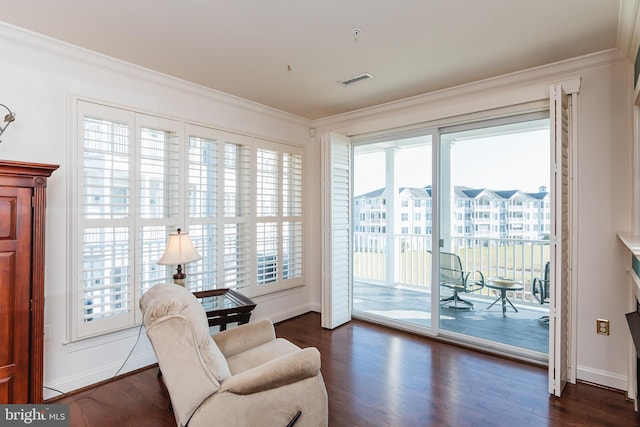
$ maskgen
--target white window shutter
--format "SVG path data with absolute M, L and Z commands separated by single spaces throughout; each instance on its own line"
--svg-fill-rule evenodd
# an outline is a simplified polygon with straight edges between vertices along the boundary
M 224 138 L 223 152 L 222 187 L 223 207 L 221 228 L 219 234 L 221 253 L 220 257 L 221 274 L 220 281 L 221 287 L 238 289 L 249 288 L 254 280 L 251 273 L 252 240 L 250 236 L 251 206 L 250 189 L 251 185 L 250 156 L 250 138 L 240 135 L 225 133 Z
M 75 237 L 70 264 L 76 272 L 73 282 L 72 341 L 128 328 L 140 322 L 139 299 L 146 290 L 158 283 L 171 281 L 177 266 L 160 266 L 156 263 L 165 250 L 168 235 L 179 227 L 189 234 L 202 259 L 182 266 L 187 275 L 185 286 L 193 290 L 235 288 L 252 297 L 304 285 L 303 146 L 266 140 L 77 99 L 77 126 L 73 183 L 77 189 L 71 197 L 78 213 L 71 225 Z
M 351 320 L 351 316 L 351 219 L 351 151 L 349 138 L 338 134 L 330 133 L 322 136 L 322 213 L 322 327 L 332 329 Z
M 195 291 L 214 289 L 219 287 L 220 278 L 218 272 L 221 271 L 218 246 L 218 230 L 222 227 L 219 215 L 221 204 L 221 182 L 223 181 L 220 164 L 223 153 L 221 145 L 219 132 L 211 129 L 190 125 L 186 127 L 187 139 L 187 187 L 186 191 L 188 199 L 187 220 L 189 233 L 194 246 L 203 258 L 186 266 L 189 279 L 186 284 L 190 290 Z
M 85 111 L 86 104 L 82 104 L 80 110 L 79 130 L 80 140 L 78 155 L 79 164 L 77 180 L 79 196 L 77 200 L 80 218 L 77 224 L 77 251 L 75 258 L 81 267 L 78 272 L 79 285 L 74 307 L 77 320 L 74 337 L 90 336 L 94 334 L 127 326 L 132 322 L 134 317 L 133 258 L 134 251 L 132 214 L 135 195 L 132 191 L 132 178 L 133 144 L 135 129 L 135 115 L 99 106 L 89 105 L 90 113 Z
M 549 393 L 560 397 L 567 382 L 572 380 L 570 364 L 571 356 L 571 345 L 569 333 L 571 285 L 570 268 L 570 200 L 571 190 L 570 181 L 571 177 L 570 158 L 573 134 L 572 129 L 573 115 L 571 98 L 577 95 L 567 95 L 560 84 L 550 87 L 551 149 L 551 182 L 553 219 L 551 225 L 551 258 L 552 264 L 550 281 L 551 287 L 549 331 Z
M 159 266 L 157 262 L 165 251 L 168 233 L 175 231 L 183 222 L 180 211 L 181 205 L 181 186 L 180 168 L 181 156 L 178 132 L 178 123 L 170 120 L 136 113 L 137 134 L 136 145 L 135 179 L 133 187 L 137 195 L 134 218 L 136 226 L 136 261 L 135 265 L 136 277 L 136 300 L 155 284 L 166 282 L 167 273 L 174 274 L 175 266 Z M 133 302 L 138 316 L 135 323 L 141 321 L 137 302 Z
M 303 157 L 301 152 L 299 153 L 283 153 L 283 172 L 282 195 L 283 225 L 282 236 L 283 242 L 282 247 L 283 257 L 283 278 L 286 280 L 301 281 L 303 276 L 303 175 Z

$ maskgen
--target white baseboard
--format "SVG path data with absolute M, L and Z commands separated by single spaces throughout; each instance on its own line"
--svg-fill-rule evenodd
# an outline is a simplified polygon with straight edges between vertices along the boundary
M 277 323 L 307 313 L 311 311 L 319 311 L 316 306 L 308 303 L 293 307 L 287 307 L 287 309 L 279 312 L 270 314 L 269 317 L 273 323 Z M 257 320 L 262 320 L 260 319 L 254 319 Z
M 609 372 L 581 366 L 578 366 L 576 374 L 578 380 L 584 381 L 623 391 L 626 393 L 627 387 L 627 379 L 626 375 L 620 375 Z
M 105 380 L 111 379 L 121 366 L 122 361 L 116 363 L 100 367 L 94 370 L 82 372 L 55 382 L 46 384 L 43 386 L 66 393 L 74 391 Z M 156 363 L 156 358 L 154 353 L 151 351 L 130 358 L 127 362 L 122 370 L 118 375 L 133 371 Z M 45 400 L 60 396 L 59 392 L 45 388 L 43 392 Z

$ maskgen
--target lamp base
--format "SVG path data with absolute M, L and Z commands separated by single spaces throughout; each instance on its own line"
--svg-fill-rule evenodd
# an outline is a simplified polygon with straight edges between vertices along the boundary
M 186 273 L 185 275 L 182 271 L 181 265 L 178 265 L 178 271 L 177 273 L 173 275 L 173 278 L 174 284 L 184 287 L 185 285 Z

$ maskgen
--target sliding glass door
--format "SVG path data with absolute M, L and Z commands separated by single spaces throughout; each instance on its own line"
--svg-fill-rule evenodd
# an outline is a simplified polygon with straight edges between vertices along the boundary
M 490 341 L 492 347 L 515 347 L 543 358 L 548 353 L 549 333 L 548 322 L 551 200 L 550 195 L 550 137 L 549 120 L 545 117 L 527 115 L 442 129 L 440 140 L 440 284 L 441 294 L 439 327 L 441 334 L 477 342 Z
M 352 262 L 352 309 L 354 315 L 417 331 L 446 337 L 543 361 L 548 353 L 549 334 L 548 309 L 550 286 L 550 134 L 548 114 L 537 113 L 432 130 L 353 141 Z
M 392 323 L 399 323 L 417 328 L 431 328 L 431 259 L 433 222 L 432 211 L 432 135 L 426 131 L 418 134 L 396 136 L 374 140 L 367 140 L 365 144 L 355 145 L 353 149 L 353 284 L 352 307 L 355 314 Z

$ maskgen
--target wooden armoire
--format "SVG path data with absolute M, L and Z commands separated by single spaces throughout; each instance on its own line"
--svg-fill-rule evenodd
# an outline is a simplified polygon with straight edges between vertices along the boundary
M 45 221 L 46 193 L 47 179 L 59 166 L 53 165 L 0 160 L 0 403 L 42 403 L 43 397 L 44 293 Z

